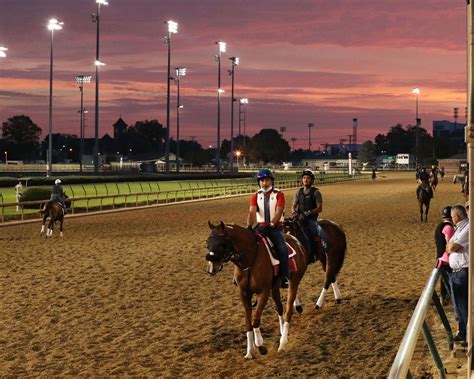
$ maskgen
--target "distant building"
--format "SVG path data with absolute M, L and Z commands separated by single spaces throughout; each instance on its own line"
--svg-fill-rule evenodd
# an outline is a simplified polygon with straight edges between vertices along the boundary
M 433 121 L 433 127 L 432 134 L 434 139 L 442 139 L 447 142 L 453 147 L 455 151 L 462 152 L 466 151 L 466 148 L 464 138 L 464 132 L 465 124 L 443 120 L 444 121 Z

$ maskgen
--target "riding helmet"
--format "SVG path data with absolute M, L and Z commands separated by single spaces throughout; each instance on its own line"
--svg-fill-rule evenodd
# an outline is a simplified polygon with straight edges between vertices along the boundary
M 56 179 L 54 183 L 55 183 L 55 185 L 61 184 L 62 183 L 60 179 Z
M 261 169 L 258 173 L 256 177 L 258 182 L 262 179 L 267 178 L 269 178 L 273 180 L 275 179 L 273 175 L 273 172 L 269 169 L 268 169 L 264 168 L 266 169 Z
M 448 206 L 446 207 L 442 210 L 441 215 L 444 218 L 451 218 L 451 206 Z
M 301 177 L 302 177 L 306 175 L 306 176 L 310 176 L 314 182 L 315 178 L 315 176 L 313 171 L 309 169 L 306 169 L 302 172 Z

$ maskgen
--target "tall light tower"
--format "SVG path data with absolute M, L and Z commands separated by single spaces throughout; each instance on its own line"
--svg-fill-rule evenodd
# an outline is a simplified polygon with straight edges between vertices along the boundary
M 280 130 L 279 128 L 282 138 L 283 140 L 284 138 L 284 134 L 287 130 L 287 127 L 283 126 L 281 128 L 280 126 Z
M 232 57 L 228 59 L 232 60 L 231 61 L 231 70 L 229 70 L 229 74 L 230 74 L 232 79 L 231 92 L 231 136 L 230 140 L 231 142 L 230 152 L 231 150 L 230 161 L 230 166 L 233 167 L 234 149 L 234 137 L 233 139 L 234 133 L 234 103 L 236 100 L 234 96 L 234 84 L 235 70 L 235 66 L 238 66 L 239 62 L 239 58 L 237 57 Z
M 415 127 L 415 164 L 416 168 L 418 168 L 419 162 L 419 128 L 420 120 L 418 116 L 418 102 L 419 98 L 420 90 L 417 86 L 412 89 L 412 93 L 415 94 L 416 100 L 416 117 L 415 122 L 416 120 Z
M 308 123 L 309 138 L 308 141 L 308 149 L 310 153 L 311 151 L 311 145 L 312 147 L 311 138 L 311 130 L 314 126 L 314 123 Z
M 84 84 L 87 84 L 91 82 L 92 76 L 80 75 L 79 75 L 75 77 L 76 81 L 76 82 L 79 86 L 80 94 L 80 146 L 80 172 L 83 172 L 83 149 L 84 129 L 84 119 L 83 94 L 83 90 Z
M 239 101 L 239 133 L 240 137 L 242 135 L 241 130 L 241 126 L 243 119 L 242 115 L 243 115 L 242 107 L 244 107 L 246 103 L 247 105 L 248 103 L 248 98 L 240 98 Z
M 50 80 L 49 103 L 49 117 L 48 134 L 49 132 L 48 141 L 47 174 L 48 177 L 51 176 L 52 168 L 52 113 L 53 91 L 53 49 L 54 31 L 62 29 L 63 22 L 61 22 L 54 18 L 50 19 L 47 27 L 51 34 L 50 62 Z
M 219 173 L 221 165 L 220 158 L 220 104 L 221 94 L 225 92 L 221 87 L 221 56 L 226 50 L 226 43 L 221 41 L 215 42 L 218 46 L 218 54 L 215 55 L 215 59 L 218 64 L 218 80 L 217 91 L 218 95 L 217 102 L 217 135 L 216 158 L 216 168 Z
M 93 155 L 94 157 L 94 170 L 97 175 L 99 168 L 99 70 L 100 66 L 104 65 L 100 60 L 100 13 L 101 5 L 108 5 L 108 2 L 105 0 L 96 0 L 96 13 L 91 13 L 91 20 L 96 23 L 96 49 L 95 72 L 95 85 L 95 134 Z
M 6 58 L 6 51 L 8 51 L 8 48 L 4 47 L 5 46 L 0 46 L 0 58 Z
M 182 67 L 176 67 L 176 75 L 175 82 L 177 86 L 177 105 L 176 103 L 177 110 L 176 108 L 177 114 L 177 140 L 176 157 L 177 161 L 176 162 L 177 166 L 176 168 L 178 173 L 180 170 L 180 115 L 180 111 L 183 107 L 183 106 L 180 101 L 180 81 L 181 77 L 186 75 L 186 68 Z
M 169 174 L 170 168 L 169 156 L 170 150 L 170 91 L 171 69 L 171 34 L 177 34 L 178 30 L 178 23 L 170 20 L 165 23 L 167 23 L 168 31 L 168 35 L 164 37 L 164 42 L 168 47 L 167 78 L 167 103 L 166 124 L 165 157 L 165 172 Z
M 358 124 L 358 120 L 357 118 L 353 118 L 353 129 L 352 138 L 352 142 L 354 145 L 355 147 L 357 144 L 357 134 Z

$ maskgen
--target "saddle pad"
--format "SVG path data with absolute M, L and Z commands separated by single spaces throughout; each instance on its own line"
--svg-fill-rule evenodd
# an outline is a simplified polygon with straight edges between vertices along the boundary
M 262 235 L 262 240 L 267 251 L 271 262 L 274 267 L 274 275 L 276 276 L 278 273 L 278 268 L 280 261 L 273 256 L 272 251 L 272 246 L 271 241 L 267 238 L 269 237 L 263 237 Z M 296 262 L 294 258 L 295 254 L 296 256 L 296 251 L 286 242 L 289 261 L 289 268 L 290 272 L 296 272 L 297 270 Z

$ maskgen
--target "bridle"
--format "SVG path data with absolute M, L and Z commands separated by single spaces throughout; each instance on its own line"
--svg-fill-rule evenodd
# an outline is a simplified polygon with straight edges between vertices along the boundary
M 214 240 L 220 244 L 224 244 L 225 250 L 223 254 L 217 256 L 215 252 L 211 251 L 206 255 L 206 259 L 211 262 L 217 262 L 220 266 L 218 271 L 221 271 L 225 263 L 230 261 L 235 264 L 243 271 L 249 270 L 249 267 L 244 267 L 241 261 L 241 255 L 235 251 L 234 245 L 232 241 L 226 233 L 220 234 L 218 233 L 217 229 L 214 229 L 211 234 L 208 238 L 208 243 Z

